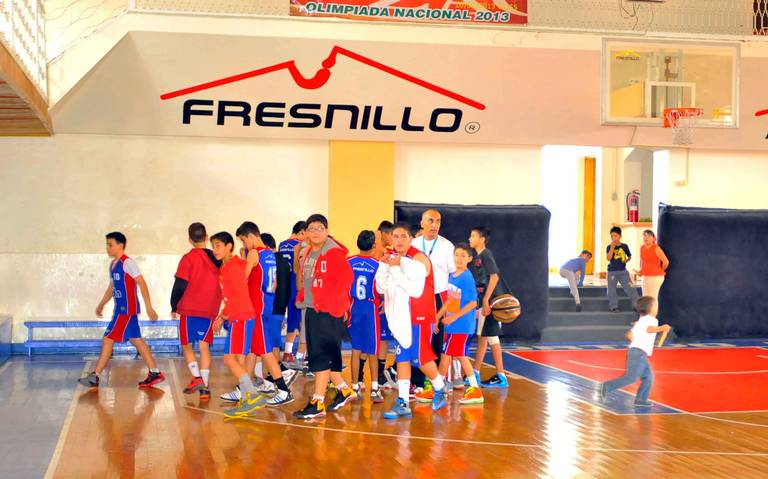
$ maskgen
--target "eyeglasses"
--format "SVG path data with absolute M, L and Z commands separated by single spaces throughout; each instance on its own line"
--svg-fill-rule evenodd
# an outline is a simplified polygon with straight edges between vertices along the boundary
M 310 227 L 305 231 L 313 233 L 316 232 L 322 232 L 326 230 L 326 228 L 322 226 L 312 226 L 314 227 Z

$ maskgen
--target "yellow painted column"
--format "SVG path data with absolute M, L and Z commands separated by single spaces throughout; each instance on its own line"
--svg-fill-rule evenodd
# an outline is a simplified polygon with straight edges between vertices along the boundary
M 380 142 L 329 141 L 329 161 L 328 165 L 329 191 L 328 205 L 330 229 L 332 234 L 348 247 L 351 253 L 357 252 L 356 241 L 359 232 L 365 229 L 375 231 L 382 220 L 392 220 L 394 203 L 394 162 L 395 148 L 394 143 Z

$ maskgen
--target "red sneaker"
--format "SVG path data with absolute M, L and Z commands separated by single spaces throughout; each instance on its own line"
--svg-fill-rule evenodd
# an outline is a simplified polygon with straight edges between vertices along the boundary
M 284 363 L 288 364 L 292 364 L 296 363 L 296 359 L 294 355 L 291 353 L 286 353 L 288 352 L 284 353 L 283 354 L 281 361 Z
M 183 390 L 184 394 L 194 394 L 195 392 L 203 390 L 205 387 L 204 381 L 203 381 L 202 377 L 193 377 L 190 381 L 188 385 Z
M 165 380 L 165 377 L 162 372 L 155 373 L 150 371 L 147 377 L 142 381 L 138 383 L 139 388 L 149 388 Z

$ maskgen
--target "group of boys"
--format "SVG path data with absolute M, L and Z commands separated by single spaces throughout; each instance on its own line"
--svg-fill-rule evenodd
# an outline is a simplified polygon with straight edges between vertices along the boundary
M 329 234 L 327 219 L 318 213 L 295 225 L 291 237 L 277 247 L 271 234 L 262 234 L 255 223 L 245 222 L 236 230 L 243 247 L 236 255 L 234 238 L 225 231 L 209 237 L 201 222 L 190 225 L 187 233 L 192 249 L 180 260 L 171 296 L 172 317 L 179 319 L 179 338 L 191 378 L 183 393 L 199 395 L 202 401 L 210 398 L 209 378 L 213 337 L 223 326 L 227 331 L 223 361 L 238 383 L 236 389 L 220 397 L 237 403 L 224 413 L 232 418 L 246 416 L 265 406 L 281 406 L 294 401 L 290 386 L 302 366 L 306 375 L 315 378 L 315 389 L 306 406 L 293 415 L 304 420 L 324 416 L 327 410 L 337 411 L 364 391 L 363 368 L 368 359 L 371 382 L 370 399 L 376 403 L 383 402 L 382 389 L 398 387 L 398 400 L 384 418 L 410 417 L 409 400 L 431 402 L 435 411 L 444 406 L 449 387 L 464 388 L 463 374 L 468 385 L 460 404 L 483 403 L 480 387 L 506 387 L 499 340 L 500 324 L 490 316 L 490 299 L 504 289 L 492 253 L 485 246 L 490 234 L 484 227 L 473 228 L 468 244 L 455 246 L 439 235 L 440 213 L 430 209 L 422 215 L 421 236 L 414 238 L 409 224 L 382 222 L 376 232 L 365 230 L 357 238 L 358 254 L 350 257 L 346 248 Z M 115 342 L 131 341 L 150 368 L 147 378 L 138 385 L 149 388 L 164 380 L 139 329 L 137 289 L 141 291 L 150 320 L 157 319 L 144 281 L 135 262 L 125 255 L 126 237 L 116 232 L 106 235 L 110 266 L 110 283 L 96 311 L 99 316 L 110 297 L 115 299 L 114 315 L 103 338 L 101 355 L 93 371 L 78 381 L 85 386 L 99 387 L 99 375 L 107 366 Z M 406 317 L 392 311 L 390 321 L 397 319 L 398 332 L 411 328 L 410 345 L 402 348 L 397 334 L 392 334 L 384 310 L 405 298 Z M 342 377 L 341 343 L 347 332 L 353 348 L 351 388 Z M 489 343 L 498 372 L 482 384 L 478 372 Z M 477 332 L 479 339 L 474 368 L 467 356 L 470 338 Z M 388 347 L 394 340 L 397 368 L 386 367 Z M 282 321 L 287 320 L 286 344 L 280 356 Z M 325 394 L 330 383 L 336 391 L 326 408 Z M 292 348 L 298 335 L 300 344 L 294 357 Z M 200 353 L 199 363 L 193 348 L 197 342 Z M 456 381 L 447 381 L 452 367 Z M 417 366 L 411 378 L 411 364 Z

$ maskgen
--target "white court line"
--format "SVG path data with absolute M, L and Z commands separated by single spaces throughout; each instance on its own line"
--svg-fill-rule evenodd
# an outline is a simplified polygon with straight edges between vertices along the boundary
M 654 369 L 653 374 L 676 374 L 699 375 L 737 375 L 760 374 L 768 373 L 768 370 L 740 371 L 658 371 Z M 595 365 L 573 360 L 567 360 L 567 362 L 600 370 L 621 371 L 625 371 L 625 368 L 614 368 Z
M 0 365 L 0 375 L 3 373 L 10 367 L 11 363 L 10 359 L 9 358 L 1 367 Z
M 44 479 L 51 479 L 58 465 L 61 455 L 78 402 L 80 395 L 78 393 L 80 386 L 78 385 L 73 392 L 71 403 L 55 448 Z M 88 372 L 92 363 L 89 361 L 85 363 L 82 373 L 83 375 Z
M 315 426 L 304 424 L 261 419 L 250 417 L 243 417 L 235 419 L 265 424 L 277 425 L 301 429 L 310 429 L 320 431 L 326 431 L 367 436 L 384 437 L 417 441 L 425 441 L 473 445 L 507 447 L 542 450 L 546 451 L 551 449 L 550 446 L 539 444 L 511 443 L 486 441 L 481 441 L 423 436 L 406 435 L 368 431 L 363 431 Z M 731 456 L 768 457 L 768 453 L 746 452 L 700 451 L 667 450 L 661 449 L 631 449 L 588 447 L 577 447 L 575 450 L 597 452 L 620 453 L 638 453 L 704 456 Z M 185 408 L 205 413 L 218 415 L 226 417 L 223 412 L 187 405 Z

